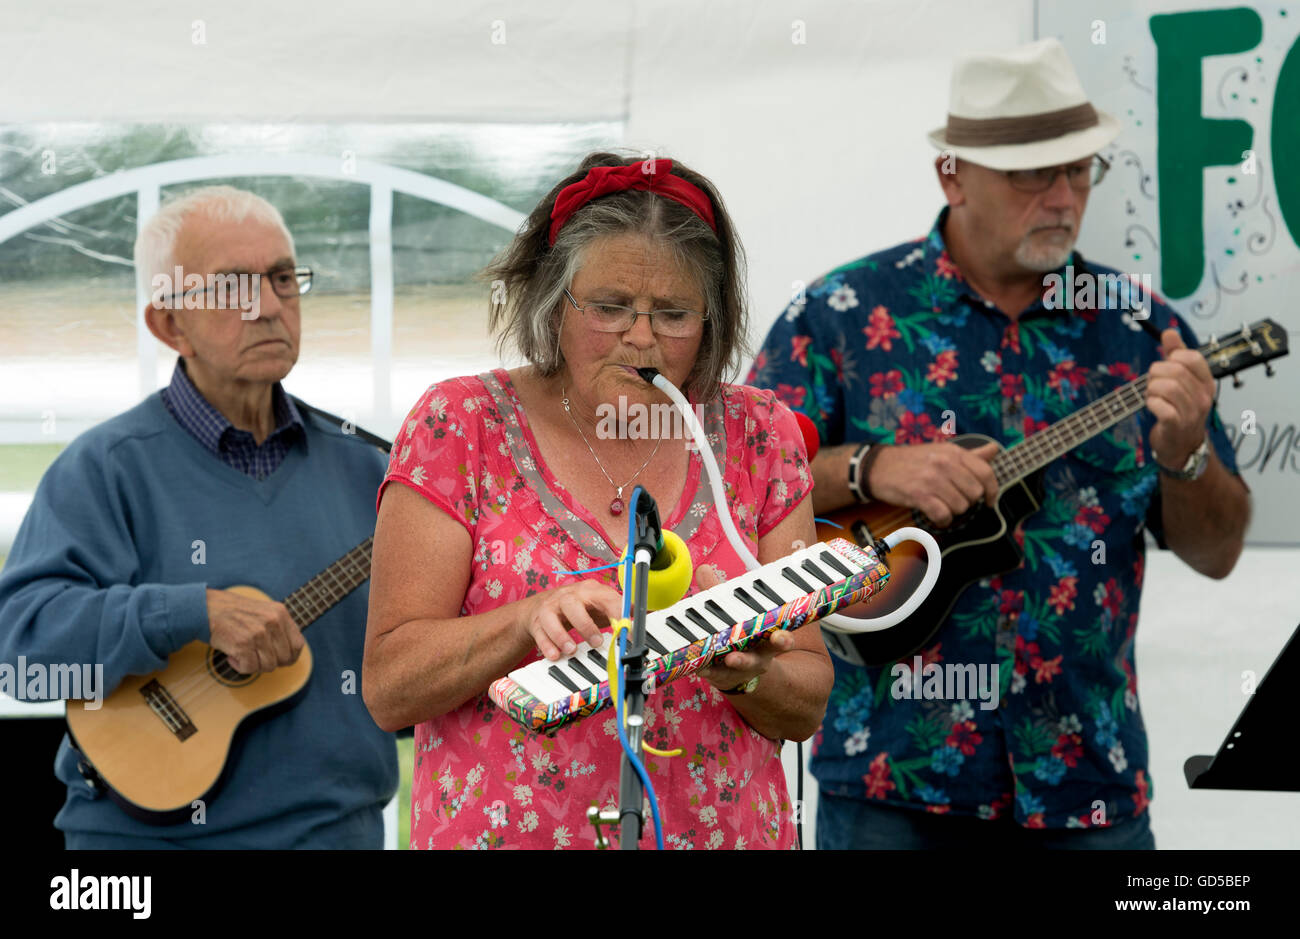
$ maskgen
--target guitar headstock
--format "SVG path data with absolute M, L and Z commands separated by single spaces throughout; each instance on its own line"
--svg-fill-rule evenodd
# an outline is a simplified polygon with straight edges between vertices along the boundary
M 1240 372 L 1260 364 L 1265 364 L 1267 376 L 1273 376 L 1272 366 L 1266 363 L 1289 354 L 1287 331 L 1271 319 L 1263 319 L 1249 326 L 1243 325 L 1239 331 L 1224 337 L 1211 336 L 1211 341 L 1201 346 L 1198 350 L 1206 359 L 1212 374 L 1217 379 Z M 1234 377 L 1234 385 L 1240 385 L 1240 381 Z

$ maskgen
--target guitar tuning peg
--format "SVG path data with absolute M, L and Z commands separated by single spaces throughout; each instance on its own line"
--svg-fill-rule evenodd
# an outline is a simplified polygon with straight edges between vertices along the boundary
M 1244 381 L 1241 380 L 1238 374 L 1233 374 L 1233 388 L 1240 388 L 1244 386 Z
M 1275 373 L 1274 369 L 1271 363 L 1265 363 L 1265 371 L 1266 377 L 1273 377 Z

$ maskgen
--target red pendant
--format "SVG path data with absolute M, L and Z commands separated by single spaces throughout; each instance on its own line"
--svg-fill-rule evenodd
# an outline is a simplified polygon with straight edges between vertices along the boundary
M 609 509 L 612 515 L 617 516 L 622 514 L 625 507 L 623 502 L 620 498 L 616 498 L 609 504 Z

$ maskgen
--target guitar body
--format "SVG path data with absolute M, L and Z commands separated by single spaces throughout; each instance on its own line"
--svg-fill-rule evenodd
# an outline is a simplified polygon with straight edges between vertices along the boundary
M 233 670 L 222 653 L 197 640 L 173 653 L 166 668 L 149 676 L 128 676 L 95 710 L 85 709 L 80 701 L 68 701 L 66 718 L 73 742 L 107 786 L 109 796 L 131 816 L 151 824 L 173 824 L 191 815 L 194 800 L 210 801 L 222 782 L 236 734 L 244 724 L 281 713 L 296 704 L 305 690 L 313 666 L 310 648 L 305 646 L 296 663 L 269 672 L 245 676 Z M 238 586 L 228 589 L 233 593 L 270 602 L 270 598 L 254 587 Z
M 996 507 L 980 505 L 958 517 L 946 528 L 938 528 L 919 511 L 878 502 L 849 507 L 829 514 L 834 524 L 817 523 L 818 540 L 845 538 L 861 546 L 881 539 L 902 527 L 915 526 L 932 534 L 940 546 L 942 561 L 940 575 L 928 597 L 910 617 L 888 629 L 849 636 L 822 630 L 829 649 L 841 658 L 858 665 L 881 666 L 905 657 L 927 645 L 946 619 L 962 590 L 979 579 L 1016 569 L 1024 557 L 1012 535 L 1018 525 L 1041 507 L 1043 496 L 1042 468 L 1001 490 Z M 869 602 L 841 611 L 849 615 L 881 616 L 902 606 L 921 583 L 927 565 L 925 548 L 915 542 L 904 542 L 882 558 L 891 571 L 890 585 Z M 969 434 L 953 437 L 951 442 L 970 450 L 995 441 L 983 435 Z

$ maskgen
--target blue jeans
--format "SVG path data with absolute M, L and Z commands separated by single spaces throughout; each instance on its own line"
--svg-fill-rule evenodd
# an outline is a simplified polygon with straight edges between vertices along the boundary
M 816 833 L 817 850 L 907 850 L 992 848 L 1000 849 L 1151 850 L 1156 846 L 1149 825 L 1149 812 L 1107 828 L 1067 829 L 1025 829 L 1007 815 L 991 821 L 968 816 L 939 815 L 915 809 L 902 808 L 828 794 L 819 792 Z

